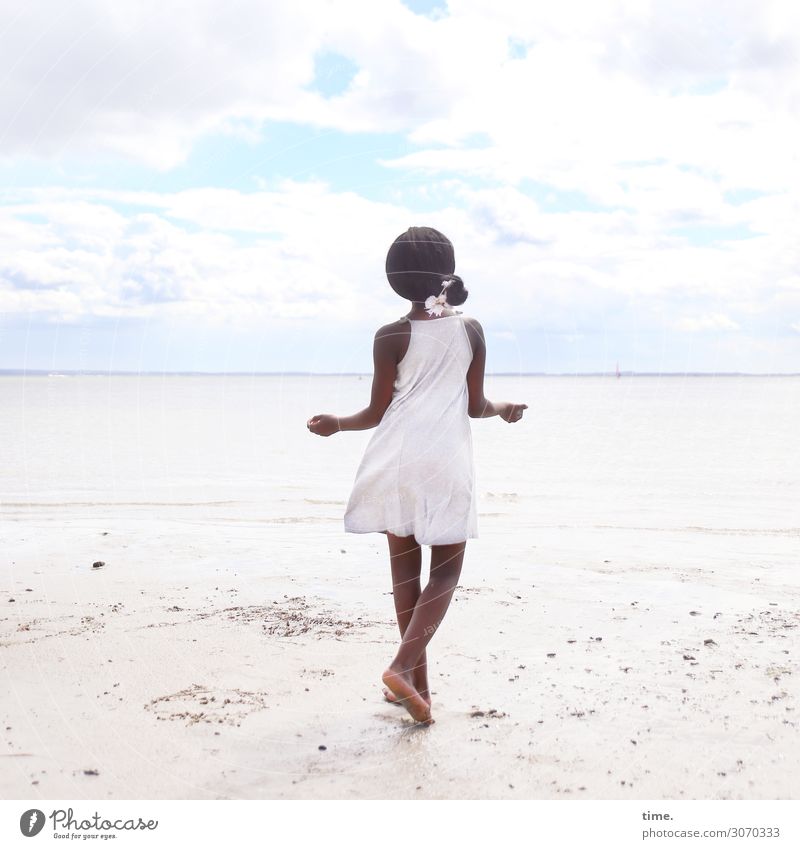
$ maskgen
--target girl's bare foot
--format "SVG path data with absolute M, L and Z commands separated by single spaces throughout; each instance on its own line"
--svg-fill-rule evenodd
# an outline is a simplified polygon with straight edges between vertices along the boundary
M 425 700 L 415 688 L 411 674 L 402 672 L 394 669 L 390 666 L 383 672 L 382 679 L 388 690 L 394 695 L 396 700 L 406 709 L 415 721 L 425 723 L 433 722 L 431 715 L 429 703 Z
M 387 687 L 383 687 L 383 693 L 386 700 L 387 701 L 394 704 L 402 705 L 402 703 Z M 425 689 L 424 690 L 420 689 L 418 683 L 414 681 L 414 686 L 430 708 L 432 700 L 429 690 Z

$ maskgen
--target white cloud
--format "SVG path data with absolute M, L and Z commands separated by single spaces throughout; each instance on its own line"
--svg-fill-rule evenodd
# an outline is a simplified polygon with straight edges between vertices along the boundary
M 24 5 L 5 27 L 0 55 L 0 115 L 0 156 L 59 156 L 106 150 L 163 169 L 184 161 L 197 137 L 214 132 L 228 132 L 253 140 L 264 121 L 283 120 L 350 129 L 410 129 L 416 120 L 442 109 L 452 92 L 416 79 L 401 85 L 409 67 L 435 74 L 444 64 L 437 48 L 437 24 L 408 10 L 397 0 L 369 3 L 364 0 L 308 0 L 304 2 L 244 0 L 233 5 L 205 0 L 189 4 L 167 0 L 143 0 L 110 4 L 99 0 L 76 0 L 67 9 L 56 0 Z M 326 50 L 340 51 L 362 64 L 348 99 L 327 99 L 312 89 L 315 55 Z M 455 87 L 459 78 L 453 67 L 447 74 Z
M 18 203 L 4 206 L 0 215 L 0 311 L 11 313 L 31 311 L 61 322 L 88 316 L 198 315 L 213 323 L 234 319 L 243 322 L 302 315 L 340 317 L 371 309 L 392 297 L 383 270 L 383 253 L 393 238 L 408 226 L 408 210 L 368 201 L 349 192 L 335 193 L 316 183 L 298 184 L 287 180 L 278 191 L 247 194 L 221 189 L 201 189 L 170 194 L 81 190 L 32 190 L 12 193 Z M 114 210 L 114 203 L 127 205 L 125 215 Z
M 320 42 L 325 24 L 324 3 L 305 4 L 303 8 L 286 3 L 248 3 L 239 8 L 212 2 L 181 3 L 146 0 L 136 3 L 103 3 L 98 0 L 78 0 L 67 8 L 54 1 L 25 5 L 9 23 L 4 35 L 0 76 L 8 75 L 1 102 L 4 119 L 0 128 L 0 149 L 5 155 L 26 154 L 62 155 L 87 150 L 109 150 L 159 166 L 169 166 L 183 159 L 196 136 L 257 112 L 287 107 L 299 87 L 309 82 L 313 74 L 313 51 Z
M 465 70 L 470 84 L 439 116 L 416 127 L 412 139 L 437 146 L 396 158 L 386 164 L 438 173 L 474 174 L 513 184 L 525 177 L 584 194 L 597 203 L 630 207 L 642 212 L 668 210 L 677 215 L 695 210 L 708 217 L 717 214 L 719 193 L 741 186 L 776 192 L 800 190 L 800 174 L 795 155 L 795 139 L 800 136 L 798 64 L 800 27 L 780 29 L 774 21 L 793 14 L 788 3 L 726 5 L 725 15 L 715 3 L 673 4 L 514 4 L 467 0 L 450 5 L 454 15 L 465 15 L 476 34 L 491 16 L 486 38 L 491 45 L 512 33 L 531 44 L 525 59 L 484 64 L 475 43 L 469 53 L 479 58 Z M 453 142 L 477 132 L 487 135 L 490 144 L 480 149 L 448 149 Z M 647 167 L 632 167 L 631 163 L 652 163 Z
M 567 333 L 605 328 L 635 300 L 642 315 L 658 321 L 673 320 L 683 330 L 701 329 L 709 319 L 685 318 L 687 305 L 697 304 L 696 314 L 715 316 L 716 328 L 755 321 L 773 313 L 785 313 L 800 296 L 800 287 L 789 233 L 698 248 L 679 238 L 662 238 L 657 221 L 628 212 L 546 212 L 515 188 L 479 189 L 448 184 L 452 205 L 422 218 L 401 205 L 369 201 L 352 192 L 332 191 L 325 183 L 285 181 L 275 189 L 246 193 L 230 189 L 202 188 L 172 193 L 82 189 L 7 190 L 0 218 L 0 310 L 48 313 L 65 320 L 82 315 L 205 315 L 208 320 L 258 320 L 306 313 L 334 319 L 361 314 L 388 315 L 406 309 L 386 285 L 383 263 L 390 241 L 412 223 L 427 223 L 450 235 L 456 247 L 457 267 L 470 291 L 469 310 L 491 319 L 531 322 Z
M 382 261 L 390 240 L 412 223 L 428 223 L 451 235 L 470 294 L 469 310 L 510 323 L 528 322 L 566 335 L 611 331 L 631 317 L 685 333 L 786 326 L 786 317 L 800 314 L 800 246 L 795 233 L 800 210 L 800 176 L 795 149 L 800 133 L 800 21 L 796 4 L 698 1 L 520 3 L 516 0 L 448 0 L 448 14 L 435 20 L 411 13 L 399 0 L 272 1 L 122 4 L 83 0 L 69 5 L 47 1 L 21 6 L 0 40 L 0 157 L 85 155 L 104 150 L 163 169 L 180 163 L 203 134 L 228 132 L 253 141 L 274 119 L 348 131 L 401 132 L 424 148 L 384 163 L 404 176 L 418 171 L 428 177 L 426 209 L 443 187 L 449 200 L 423 220 L 403 203 L 380 203 L 316 182 L 261 183 L 257 193 L 202 187 L 180 192 L 162 191 L 156 174 L 150 191 L 28 189 L 2 192 L 8 205 L 0 213 L 0 310 L 72 321 L 84 316 L 194 316 L 209 321 L 254 321 L 303 314 L 334 318 L 404 310 L 386 286 Z M 359 67 L 349 90 L 330 99 L 310 90 L 316 53 L 337 52 Z M 758 189 L 763 195 L 742 203 L 729 203 L 728 191 Z M 600 211 L 569 211 L 570 198 L 585 198 Z M 528 48 L 524 58 L 509 57 L 511 37 Z M 526 178 L 554 190 L 529 196 Z
M 800 32 L 795 5 L 785 0 L 758 3 L 730 2 L 723 13 L 715 0 L 580 2 L 522 4 L 514 0 L 450 0 L 447 15 L 435 20 L 411 13 L 399 0 L 308 0 L 304 3 L 246 0 L 233 6 L 207 0 L 190 5 L 165 0 L 110 4 L 97 0 L 77 0 L 67 11 L 55 0 L 25 5 L 4 31 L 0 76 L 6 79 L 1 98 L 0 154 L 58 155 L 106 149 L 165 168 L 183 160 L 197 136 L 223 130 L 253 138 L 264 120 L 285 120 L 338 129 L 408 132 L 414 142 L 450 145 L 476 132 L 488 134 L 492 147 L 472 159 L 504 180 L 528 176 L 587 191 L 594 197 L 613 200 L 621 176 L 613 169 L 622 161 L 664 157 L 719 173 L 726 184 L 785 187 L 797 135 L 798 59 Z M 315 55 L 323 51 L 338 52 L 360 68 L 346 93 L 328 99 L 311 90 Z M 511 60 L 508 48 L 510 37 L 529 45 L 526 57 Z M 436 151 L 403 161 L 436 165 Z

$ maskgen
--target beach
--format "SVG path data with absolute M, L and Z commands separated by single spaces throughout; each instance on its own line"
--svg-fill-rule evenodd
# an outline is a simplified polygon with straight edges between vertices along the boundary
M 428 651 L 435 724 L 416 727 L 404 710 L 383 700 L 380 677 L 398 643 L 384 537 L 343 533 L 341 515 L 369 431 L 321 438 L 308 434 L 303 423 L 314 412 L 352 413 L 367 404 L 370 378 L 354 376 L 153 377 L 146 376 L 0 377 L 3 485 L 0 515 L 3 567 L 0 655 L 5 683 L 0 791 L 6 799 L 512 798 L 516 799 L 792 799 L 800 782 L 798 711 L 800 467 L 792 436 L 800 422 L 800 377 L 486 377 L 488 397 L 529 403 L 522 423 L 473 419 L 480 537 L 468 543 L 459 589 Z

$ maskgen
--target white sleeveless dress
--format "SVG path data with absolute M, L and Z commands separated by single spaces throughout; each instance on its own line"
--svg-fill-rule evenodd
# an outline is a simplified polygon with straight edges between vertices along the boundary
M 398 364 L 392 400 L 369 442 L 357 471 L 344 516 L 344 530 L 351 533 L 390 532 L 398 536 L 414 536 L 419 544 L 432 545 L 455 543 L 478 537 L 476 491 L 466 374 L 472 359 L 472 351 L 462 313 L 422 320 L 409 320 L 410 332 L 407 352 Z

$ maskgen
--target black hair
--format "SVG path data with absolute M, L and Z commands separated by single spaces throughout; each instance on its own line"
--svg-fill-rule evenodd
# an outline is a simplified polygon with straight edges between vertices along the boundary
M 452 281 L 445 290 L 448 303 L 455 306 L 463 304 L 469 295 L 461 278 L 454 274 L 455 262 L 453 244 L 441 232 L 429 227 L 411 227 L 393 241 L 386 258 L 386 273 L 390 286 L 401 297 L 416 302 L 424 302 L 430 295 L 437 296 L 442 290 L 442 283 L 447 280 Z

